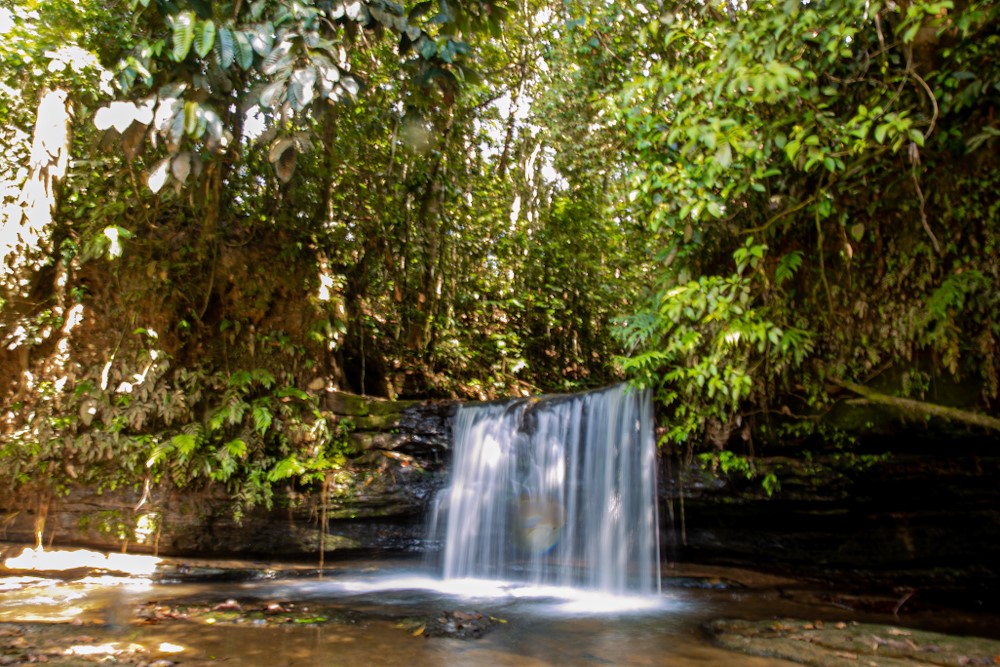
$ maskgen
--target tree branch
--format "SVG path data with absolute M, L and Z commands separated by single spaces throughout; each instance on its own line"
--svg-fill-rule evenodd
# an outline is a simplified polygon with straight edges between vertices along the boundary
M 864 386 L 838 378 L 827 378 L 830 383 L 855 393 L 873 402 L 893 407 L 907 414 L 922 416 L 932 416 L 998 431 L 1000 431 L 1000 419 L 986 415 L 957 408 L 950 407 L 904 398 L 887 395 Z

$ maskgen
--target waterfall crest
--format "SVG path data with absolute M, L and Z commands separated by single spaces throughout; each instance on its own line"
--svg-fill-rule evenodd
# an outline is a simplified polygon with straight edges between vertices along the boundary
M 590 589 L 616 594 L 657 592 L 660 586 L 656 488 L 656 454 L 650 393 L 620 385 L 590 393 L 461 406 L 454 421 L 454 454 L 450 484 L 439 496 L 432 517 L 432 529 L 444 542 L 442 569 L 445 578 L 487 578 Z

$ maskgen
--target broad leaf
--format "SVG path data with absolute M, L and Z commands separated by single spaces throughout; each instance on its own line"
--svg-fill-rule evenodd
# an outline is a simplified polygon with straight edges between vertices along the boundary
M 314 92 L 317 75 L 315 68 L 310 67 L 296 70 L 292 73 L 289 85 L 289 100 L 294 110 L 298 111 L 304 108 L 311 102 L 314 97 Z
M 294 173 L 297 161 L 297 156 L 298 152 L 293 146 L 281 153 L 277 161 L 274 163 L 277 176 L 282 182 L 287 183 L 291 178 Z
M 262 57 L 266 57 L 270 54 L 274 37 L 274 27 L 269 23 L 266 23 L 255 26 L 255 30 L 249 33 L 248 37 L 254 51 Z
M 215 42 L 215 49 L 219 64 L 222 69 L 228 69 L 234 60 L 236 53 L 236 45 L 234 35 L 232 31 L 225 27 L 220 27 L 217 31 Z M 250 43 L 247 43 L 248 48 Z
M 195 51 L 199 57 L 204 58 L 211 52 L 216 36 L 216 26 L 211 20 L 197 21 L 194 33 L 194 41 L 193 43 Z
M 267 75 L 271 75 L 289 66 L 292 61 L 291 55 L 292 43 L 287 41 L 282 41 L 279 45 L 272 50 L 265 58 L 260 70 Z
M 289 150 L 294 150 L 295 140 L 291 138 L 283 138 L 275 141 L 270 148 L 268 158 L 271 163 L 276 163 L 285 152 Z
M 255 53 L 248 36 L 243 31 L 235 31 L 233 34 L 236 60 L 237 64 L 244 70 L 248 70 L 253 64 Z
M 183 183 L 186 181 L 191 171 L 191 157 L 190 153 L 186 151 L 175 156 L 171 162 L 171 173 L 178 182 Z
M 278 80 L 264 87 L 259 96 L 259 103 L 262 108 L 274 108 L 280 102 L 282 94 L 284 90 L 285 84 L 284 80 Z
M 159 161 L 149 173 L 147 182 L 150 189 L 153 193 L 157 193 L 162 188 L 166 181 L 170 165 L 170 158 Z
M 190 11 L 184 11 L 174 17 L 172 34 L 173 44 L 172 55 L 175 61 L 180 62 L 185 59 L 191 48 L 194 39 L 195 19 L 194 13 Z

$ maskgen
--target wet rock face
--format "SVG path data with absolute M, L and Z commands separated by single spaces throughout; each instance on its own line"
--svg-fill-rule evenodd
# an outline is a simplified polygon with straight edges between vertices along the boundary
M 129 552 L 157 552 L 164 555 L 236 555 L 290 557 L 315 555 L 323 539 L 326 551 L 375 552 L 422 552 L 425 545 L 424 512 L 446 480 L 451 437 L 450 420 L 457 404 L 450 402 L 389 401 L 330 391 L 323 398 L 324 409 L 353 424 L 351 452 L 343 469 L 334 473 L 327 502 L 327 530 L 324 536 L 319 525 L 321 502 L 318 492 L 308 493 L 290 488 L 276 495 L 272 509 L 255 508 L 237 521 L 225 490 L 215 485 L 179 490 L 165 485 L 154 489 L 144 505 L 137 510 L 143 495 L 141 487 L 102 494 L 80 487 L 52 503 L 46 521 L 46 538 L 58 545 L 73 545 L 118 550 L 127 542 Z M 33 543 L 36 508 L 0 493 L 0 539 Z M 155 510 L 159 517 L 160 529 L 142 530 L 143 516 Z
M 833 456 L 816 456 L 807 462 L 800 456 L 757 458 L 758 468 L 775 470 L 782 488 L 768 499 L 757 480 L 700 480 L 701 471 L 684 470 L 684 532 L 682 536 L 676 458 L 672 479 L 665 475 L 661 485 L 662 553 L 666 558 L 695 562 L 764 567 L 833 578 L 848 587 L 859 584 L 917 590 L 920 598 L 932 594 L 979 605 L 969 595 L 987 605 L 1000 591 L 1000 487 L 1000 461 L 993 443 L 987 447 L 949 443 L 928 447 L 915 442 L 871 443 L 869 466 L 847 465 Z

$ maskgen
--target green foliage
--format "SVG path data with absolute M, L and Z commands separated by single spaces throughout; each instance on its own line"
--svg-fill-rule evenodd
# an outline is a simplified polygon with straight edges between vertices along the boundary
M 996 157 L 982 148 L 993 139 L 981 129 L 998 92 L 981 85 L 996 80 L 996 55 L 975 44 L 996 43 L 997 9 L 993 3 L 914 2 L 901 7 L 840 0 L 819 6 L 794 2 L 754 3 L 744 8 L 667 3 L 660 20 L 641 29 L 646 47 L 630 64 L 636 74 L 619 96 L 619 113 L 637 152 L 630 199 L 661 247 L 646 302 L 622 324 L 621 334 L 633 352 L 624 367 L 642 382 L 656 387 L 671 416 L 670 438 L 676 441 L 729 440 L 742 416 L 789 409 L 777 396 L 798 393 L 794 404 L 810 417 L 796 424 L 801 436 L 813 431 L 830 400 L 822 381 L 825 376 L 865 378 L 891 365 L 934 365 L 955 377 L 977 376 L 987 401 L 996 398 L 995 324 L 986 311 L 995 304 L 997 211 L 980 199 L 998 178 Z M 959 156 L 976 154 L 979 168 L 955 167 Z M 954 206 L 964 196 L 981 204 Z M 917 390 L 926 383 L 909 383 L 904 390 Z
M 998 224 L 995 108 L 1000 77 L 996 5 L 991 3 L 760 2 L 748 6 L 524 1 L 515 20 L 509 2 L 218 2 L 132 0 L 129 12 L 62 0 L 12 3 L 0 54 L 11 66 L 0 73 L 0 187 L 5 209 L 20 215 L 38 92 L 60 86 L 75 110 L 68 173 L 59 186 L 53 227 L 24 299 L 0 296 L 0 370 L 17 380 L 5 394 L 3 459 L 19 484 L 43 474 L 64 488 L 91 474 L 110 484 L 132 484 L 150 474 L 180 485 L 205 481 L 226 485 L 245 504 L 267 502 L 274 484 L 315 480 L 337 465 L 345 426 L 316 411 L 305 386 L 333 386 L 376 395 L 491 397 L 601 385 L 626 375 L 656 389 L 669 443 L 721 447 L 753 437 L 823 437 L 829 376 L 867 380 L 895 365 L 905 394 L 922 395 L 941 374 L 978 383 L 984 405 L 998 398 Z M 124 337 L 143 322 L 160 336 Z
M 0 477 L 14 488 L 47 485 L 58 491 L 77 483 L 93 484 L 98 490 L 153 483 L 172 483 L 184 488 L 212 481 L 224 485 L 231 491 L 237 516 L 255 505 L 271 506 L 275 484 L 312 484 L 322 472 L 341 469 L 352 425 L 318 410 L 316 398 L 292 386 L 279 383 L 272 373 L 259 367 L 223 374 L 188 368 L 173 368 L 170 357 L 157 348 L 137 347 L 132 362 L 123 350 L 116 362 L 88 370 L 85 379 L 56 386 L 46 383 L 34 390 L 34 405 L 15 422 L 17 430 L 4 440 L 0 453 Z M 304 467 L 288 471 L 288 460 L 304 459 Z M 158 337 L 140 329 L 141 337 L 154 345 Z
M 293 386 L 280 385 L 269 371 L 258 368 L 233 372 L 227 378 L 179 373 L 177 378 L 187 395 L 205 392 L 199 385 L 204 382 L 217 399 L 204 406 L 207 420 L 187 423 L 173 436 L 163 434 L 144 464 L 156 479 L 168 479 L 182 487 L 204 478 L 226 484 L 237 501 L 237 513 L 259 504 L 271 506 L 274 484 L 292 479 L 305 486 L 317 480 L 317 475 L 343 467 L 350 424 L 318 411 L 315 398 Z M 296 462 L 304 455 L 306 463 L 301 465 Z
M 356 100 L 366 74 L 359 65 L 365 59 L 347 56 L 347 51 L 367 50 L 370 36 L 378 41 L 387 30 L 399 39 L 398 49 L 413 80 L 425 93 L 436 89 L 449 100 L 454 98 L 460 82 L 474 77 L 467 37 L 481 31 L 497 33 L 508 12 L 505 0 L 440 2 L 440 11 L 428 19 L 421 10 L 406 12 L 402 5 L 384 0 L 361 3 L 295 2 L 290 5 L 262 0 L 250 3 L 223 3 L 213 8 L 199 3 L 157 3 L 135 8 L 133 25 L 137 38 L 119 62 L 117 81 L 122 93 L 135 101 L 130 105 L 115 103 L 127 152 L 138 153 L 146 134 L 153 140 L 152 151 L 161 140 L 167 152 L 149 173 L 147 183 L 157 193 L 171 177 L 178 186 L 200 178 L 200 163 L 238 148 L 245 119 L 240 115 L 256 108 L 265 130 L 273 132 L 268 156 L 280 180 L 287 183 L 295 169 L 294 161 L 312 146 L 306 138 L 312 122 L 329 112 L 329 106 Z
M 807 331 L 794 328 L 783 329 L 765 318 L 753 294 L 765 247 L 748 242 L 735 252 L 736 273 L 726 277 L 706 276 L 680 284 L 668 283 L 654 293 L 653 300 L 641 314 L 621 321 L 619 333 L 628 348 L 635 351 L 622 361 L 624 369 L 641 384 L 656 389 L 658 401 L 671 415 L 666 437 L 672 442 L 683 443 L 705 439 L 710 424 L 730 424 L 746 402 L 762 400 L 767 387 L 755 379 L 753 370 L 766 360 L 777 371 L 797 368 L 813 349 L 813 338 Z

